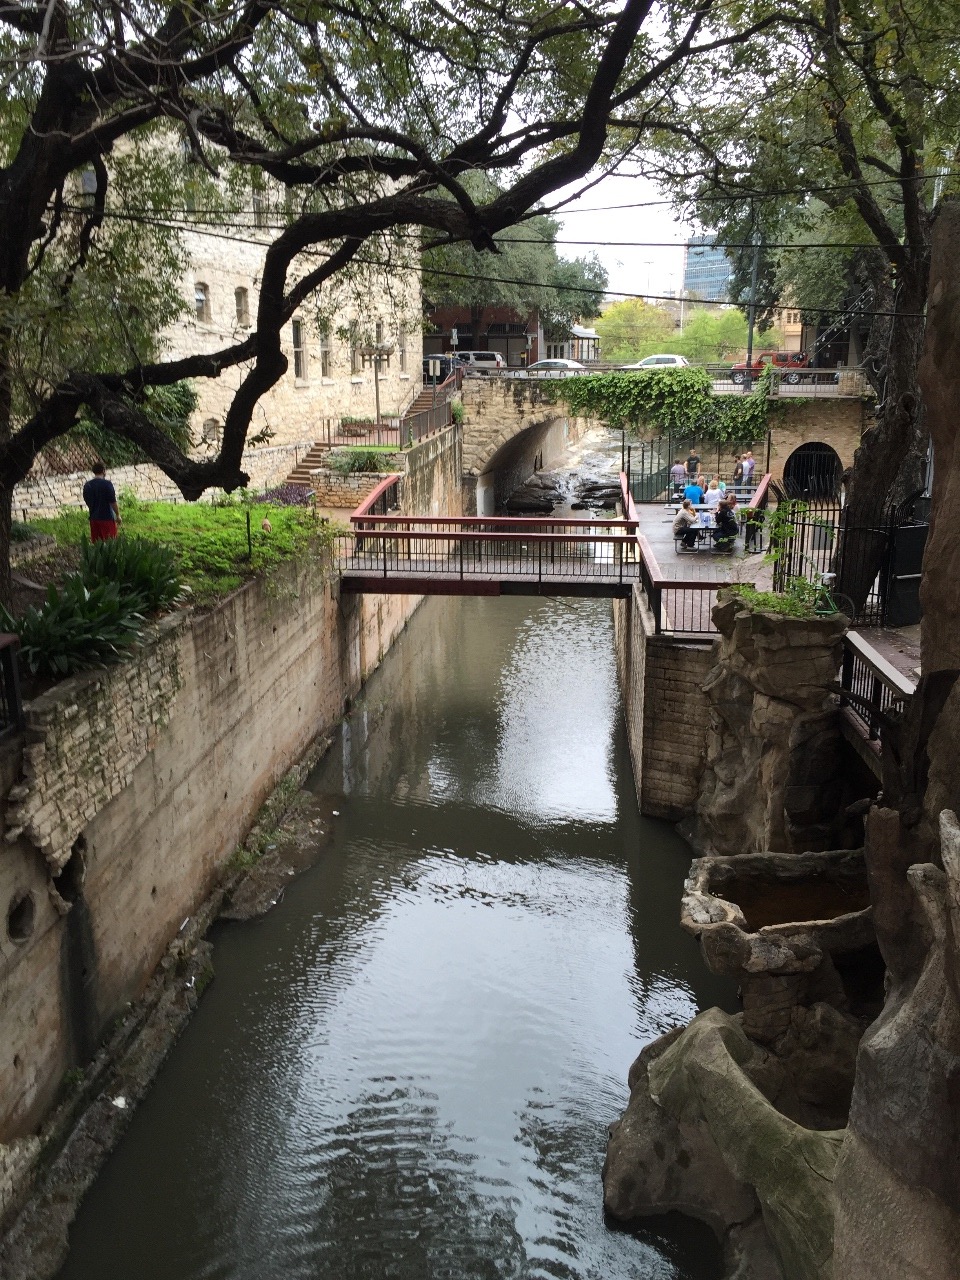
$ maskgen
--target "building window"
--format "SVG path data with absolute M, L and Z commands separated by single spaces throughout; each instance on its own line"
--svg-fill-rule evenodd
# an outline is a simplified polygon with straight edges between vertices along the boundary
M 399 371 L 404 374 L 407 370 L 407 337 L 406 326 L 402 325 L 398 329 L 397 343 L 398 349 L 398 353 Z
M 292 325 L 294 363 L 294 373 L 296 381 L 306 381 L 307 375 L 307 356 L 304 325 L 301 320 L 293 320 Z
M 207 418 L 202 425 L 201 439 L 203 444 L 210 445 L 215 445 L 219 443 L 220 433 L 220 424 L 218 418 Z
M 252 205 L 254 226 L 258 228 L 264 228 L 268 226 L 269 220 L 269 203 L 267 191 L 264 186 L 255 184 L 252 191 Z
M 210 323 L 211 319 L 211 313 L 209 287 L 204 283 L 197 282 L 195 285 L 195 310 L 197 319 L 204 323 Z
M 375 344 L 380 347 L 383 343 L 384 327 L 382 321 L 377 321 L 375 327 Z
M 363 363 L 360 348 L 360 341 L 359 326 L 356 321 L 351 321 L 349 328 L 349 337 L 351 357 L 351 373 L 356 374 L 361 372 Z
M 242 326 L 249 327 L 250 321 L 248 289 L 239 286 L 235 291 L 235 298 L 237 323 Z
M 331 340 L 328 334 L 323 334 L 320 338 L 319 346 L 321 373 L 322 378 L 331 378 Z

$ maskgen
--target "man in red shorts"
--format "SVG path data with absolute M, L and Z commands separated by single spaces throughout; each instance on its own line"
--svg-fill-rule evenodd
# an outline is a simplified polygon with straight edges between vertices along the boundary
M 120 520 L 116 494 L 113 484 L 105 478 L 105 468 L 103 463 L 99 461 L 93 465 L 93 478 L 87 481 L 83 488 L 83 499 L 89 511 L 91 542 L 115 538 Z

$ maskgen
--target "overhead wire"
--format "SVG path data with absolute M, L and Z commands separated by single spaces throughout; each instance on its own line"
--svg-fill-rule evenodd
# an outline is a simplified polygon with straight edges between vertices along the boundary
M 399 271 L 416 271 L 421 275 L 515 285 L 523 287 L 622 299 L 636 299 L 653 302 L 676 302 L 680 300 L 676 294 L 659 294 L 568 285 L 519 278 L 393 263 L 391 269 Z M 181 231 L 189 231 L 199 235 L 246 244 L 265 250 L 264 240 L 251 236 L 245 237 L 215 229 L 158 217 L 117 211 L 105 211 L 102 217 Z M 822 316 L 837 314 L 894 318 L 921 318 L 918 313 L 872 310 L 853 310 L 840 306 L 832 308 L 803 307 L 805 312 Z M 689 298 L 683 300 L 685 305 L 714 306 L 733 306 L 729 299 Z M 352 261 L 384 269 L 385 263 L 358 253 Z M 318 249 L 302 250 L 304 256 L 329 257 Z M 74 212 L 86 212 L 82 207 L 66 206 Z

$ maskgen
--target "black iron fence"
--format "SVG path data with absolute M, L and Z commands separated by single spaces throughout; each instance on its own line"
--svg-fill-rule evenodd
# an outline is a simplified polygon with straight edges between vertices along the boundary
M 928 528 L 926 522 L 914 518 L 913 511 L 918 495 L 879 511 L 875 520 L 854 525 L 840 497 L 809 494 L 804 499 L 794 498 L 775 486 L 777 514 L 771 547 L 774 557 L 773 577 L 775 590 L 785 590 L 791 579 L 803 578 L 816 583 L 824 573 L 835 572 L 839 589 L 844 590 L 844 583 L 863 579 L 862 566 L 867 565 L 870 588 L 856 611 L 855 625 L 903 626 L 920 621 L 919 590 L 923 552 Z
M 652 503 L 665 499 L 672 491 L 670 468 L 678 460 L 684 464 L 694 451 L 699 457 L 702 473 L 732 485 L 737 457 L 751 450 L 755 460 L 754 481 L 768 471 L 771 445 L 770 434 L 759 440 L 702 443 L 695 435 L 668 432 L 652 439 L 627 442 L 624 435 L 622 469 L 629 473 L 630 492 L 637 503 Z
M 914 685 L 859 636 L 849 633 L 845 636 L 840 679 L 840 704 L 859 725 L 869 741 L 877 741 L 886 718 L 893 713 L 902 711 L 915 692 Z

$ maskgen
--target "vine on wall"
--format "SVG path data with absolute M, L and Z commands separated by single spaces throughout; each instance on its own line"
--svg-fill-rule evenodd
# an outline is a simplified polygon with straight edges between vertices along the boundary
M 704 369 L 689 367 L 603 374 L 568 379 L 554 383 L 557 396 L 565 402 L 574 414 L 599 418 L 614 426 L 625 426 L 635 433 L 652 429 L 722 442 L 761 439 L 767 432 L 771 406 L 768 394 L 771 372 L 768 367 L 760 374 L 750 395 L 714 395 L 711 377 Z

